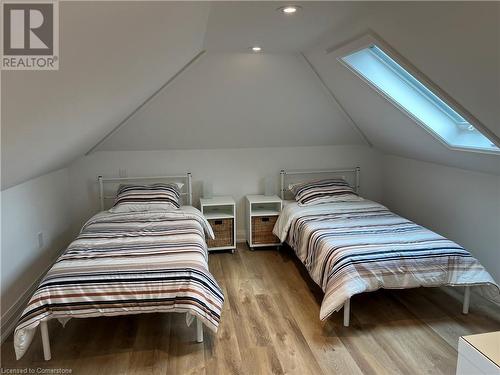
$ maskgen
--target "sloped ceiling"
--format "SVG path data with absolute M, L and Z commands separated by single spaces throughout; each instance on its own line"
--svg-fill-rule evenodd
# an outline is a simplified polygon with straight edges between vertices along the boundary
M 208 53 L 201 60 L 146 107 L 123 126 L 119 131 L 100 146 L 97 150 L 149 150 L 202 148 L 219 148 L 348 144 L 358 144 L 363 142 L 350 126 L 341 112 L 333 106 L 330 99 L 304 61 L 301 56 L 284 54 Z
M 248 1 L 230 2 L 212 2 L 204 46 L 208 50 L 212 52 L 248 52 L 248 47 L 257 44 L 263 47 L 264 51 L 276 53 L 287 52 L 296 53 L 310 47 L 315 44 L 316 40 L 327 33 L 333 26 L 338 27 L 356 18 L 363 10 L 364 3 L 352 2 L 338 2 L 334 1 L 312 2 L 303 3 L 301 11 L 297 14 L 292 16 L 284 16 L 278 9 L 282 6 L 290 4 L 271 1 L 263 2 Z
M 339 45 L 369 30 L 374 31 L 434 82 L 461 104 L 493 132 L 500 136 L 500 3 L 473 3 L 437 2 L 407 3 L 395 2 L 386 7 L 379 4 L 366 5 L 364 14 L 360 14 L 351 24 L 332 29 L 324 35 L 305 53 L 358 125 L 376 147 L 388 153 L 431 162 L 490 173 L 500 174 L 500 156 L 494 155 L 450 150 L 370 88 L 357 77 L 336 61 L 334 57 L 326 53 L 326 49 Z
M 103 150 L 133 150 L 142 149 L 246 147 L 362 143 L 362 138 L 353 133 L 333 100 L 328 100 L 331 109 L 326 108 L 325 97 L 319 93 L 320 85 L 306 65 L 296 65 L 300 60 L 296 53 L 303 51 L 331 91 L 373 145 L 386 153 L 495 174 L 500 173 L 500 157 L 496 155 L 450 150 L 379 95 L 339 63 L 325 50 L 373 30 L 494 132 L 500 135 L 500 29 L 500 3 L 434 2 L 397 2 L 341 3 L 337 2 L 301 3 L 302 9 L 296 16 L 286 17 L 276 11 L 276 3 L 231 2 L 212 4 L 204 45 L 209 54 L 99 148 Z M 257 55 L 248 52 L 248 46 L 259 44 L 265 52 Z
M 197 63 L 177 79 L 96 150 L 139 150 L 254 147 L 326 145 L 331 144 L 357 144 L 365 142 L 352 127 L 311 70 L 299 52 L 329 30 L 332 24 L 336 24 L 357 12 L 358 7 L 341 3 L 318 2 L 308 5 L 300 16 L 295 18 L 284 17 L 277 9 L 283 4 L 274 2 L 213 2 L 211 8 L 203 48 L 208 51 Z M 254 45 L 261 45 L 265 53 L 255 54 L 248 49 Z
M 208 17 L 209 3 L 137 2 L 60 2 L 60 71 L 2 71 L 2 189 L 64 166 L 87 151 L 108 132 L 201 50 Z
M 363 141 L 299 54 L 303 52 L 350 116 L 376 147 L 388 153 L 492 173 L 500 173 L 500 157 L 449 150 L 383 99 L 326 53 L 326 49 L 372 29 L 494 132 L 500 135 L 500 20 L 500 3 L 456 2 L 302 2 L 302 12 L 287 18 L 275 10 L 282 3 L 230 2 L 201 3 L 143 2 L 61 2 L 61 69 L 57 72 L 2 72 L 2 189 L 65 165 L 91 148 L 202 49 L 209 51 L 169 85 L 100 146 L 102 150 L 146 150 L 172 148 L 203 148 L 362 143 Z M 264 52 L 256 56 L 247 49 L 254 44 L 261 45 Z

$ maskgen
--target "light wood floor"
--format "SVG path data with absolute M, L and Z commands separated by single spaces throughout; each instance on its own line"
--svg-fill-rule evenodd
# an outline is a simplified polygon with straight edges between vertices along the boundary
M 149 314 L 111 318 L 73 319 L 63 328 L 56 320 L 49 323 L 53 358 L 49 363 L 42 360 L 41 339 L 38 333 L 27 354 L 17 363 L 14 358 L 11 336 L 2 347 L 2 368 L 20 367 L 71 368 L 73 374 L 188 374 L 195 373 L 218 374 L 360 374 L 402 374 L 451 374 L 455 373 L 457 340 L 460 335 L 500 330 L 500 311 L 478 296 L 472 295 L 471 312 L 467 317 L 461 314 L 461 292 L 450 289 L 418 289 L 402 291 L 382 291 L 355 296 L 352 300 L 351 328 L 342 328 L 342 313 L 337 313 L 325 323 L 319 321 L 319 308 L 322 296 L 320 291 L 310 280 L 289 249 L 278 252 L 271 250 L 253 252 L 241 244 L 236 254 L 222 253 L 210 255 L 210 269 L 224 290 L 226 299 L 220 329 L 216 336 L 205 331 L 205 343 L 195 344 L 195 330 L 185 326 L 183 314 Z

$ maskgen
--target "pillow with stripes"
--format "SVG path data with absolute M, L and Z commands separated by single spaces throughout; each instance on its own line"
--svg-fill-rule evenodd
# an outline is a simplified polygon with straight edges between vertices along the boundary
M 298 183 L 289 185 L 289 189 L 293 194 L 299 206 L 316 205 L 314 204 L 351 201 L 360 201 L 364 198 L 359 197 L 348 183 L 344 179 L 338 178 L 333 179 L 326 179 L 310 181 L 302 183 Z
M 113 207 L 108 211 L 118 213 L 144 211 L 156 211 L 176 209 L 180 208 L 180 202 L 182 183 L 158 183 L 149 185 L 119 185 Z

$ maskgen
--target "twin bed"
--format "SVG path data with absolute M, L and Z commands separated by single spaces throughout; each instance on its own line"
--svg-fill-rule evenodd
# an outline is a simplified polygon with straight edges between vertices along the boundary
M 47 320 L 58 319 L 63 323 L 72 318 L 78 318 L 160 312 L 186 313 L 186 323 L 196 320 L 196 341 L 203 341 L 203 324 L 216 333 L 220 320 L 224 297 L 220 287 L 209 271 L 206 237 L 213 238 L 212 229 L 200 211 L 192 207 L 191 174 L 179 176 L 164 176 L 145 178 L 99 178 L 99 199 L 101 211 L 86 222 L 80 233 L 58 259 L 42 280 L 23 313 L 14 334 L 16 357 L 21 358 L 29 347 L 36 330 L 40 325 L 45 360 L 51 359 Z M 472 255 L 456 243 L 395 214 L 380 204 L 358 197 L 360 170 L 356 168 L 330 171 L 281 171 L 281 194 L 286 204 L 274 228 L 274 234 L 291 246 L 314 280 L 325 292 L 319 318 L 325 320 L 334 312 L 344 308 L 344 325 L 349 326 L 350 299 L 353 295 L 383 288 L 412 288 L 422 286 L 465 286 L 464 313 L 468 312 L 470 286 L 482 286 L 491 298 L 498 300 L 499 289 L 489 274 Z M 333 184 L 337 195 L 332 202 L 329 195 L 330 184 L 313 184 L 313 190 L 302 188 L 301 182 L 326 174 L 338 177 Z M 169 181 L 167 185 L 119 186 L 124 183 Z M 291 186 L 297 200 L 288 200 L 291 196 L 287 183 L 295 179 Z M 112 199 L 116 205 L 110 210 L 105 210 L 107 201 Z M 138 205 L 147 205 L 147 210 L 136 209 Z M 175 202 L 183 196 L 185 205 Z
M 427 229 L 393 213 L 380 204 L 366 199 L 356 198 L 359 191 L 360 168 L 337 170 L 281 171 L 281 196 L 284 201 L 284 207 L 274 227 L 274 233 L 283 242 L 287 242 L 304 265 L 313 280 L 322 288 L 324 295 L 320 312 L 320 319 L 325 320 L 333 313 L 344 307 L 344 325 L 348 327 L 350 318 L 350 298 L 354 295 L 381 289 L 403 289 L 419 287 L 458 286 L 465 287 L 463 313 L 469 313 L 470 286 L 480 286 L 484 295 L 496 302 L 500 302 L 498 286 L 480 263 L 469 252 L 459 245 Z M 349 185 L 353 187 L 352 196 L 343 189 L 340 199 L 330 194 L 333 190 L 325 183 L 325 176 L 342 181 L 350 180 Z M 295 200 L 289 189 L 294 186 L 302 186 L 303 204 Z M 318 182 L 319 187 L 309 183 L 310 180 Z
M 40 325 L 45 360 L 51 359 L 47 320 L 58 319 L 64 324 L 71 318 L 79 318 L 161 312 L 186 313 L 186 321 L 190 323 L 196 317 L 197 341 L 203 341 L 202 323 L 213 331 L 217 331 L 224 298 L 220 288 L 208 269 L 208 252 L 204 236 L 213 237 L 213 233 L 208 223 L 199 211 L 192 207 L 191 174 L 181 176 L 163 176 L 143 179 L 125 178 L 107 179 L 99 178 L 100 212 L 87 221 L 78 236 L 57 260 L 42 280 L 23 313 L 14 334 L 14 346 L 18 360 L 24 355 L 33 338 L 36 328 Z M 137 182 L 157 182 L 162 181 L 175 182 L 183 189 L 176 194 L 184 196 L 184 206 L 172 209 L 167 205 L 165 210 L 158 195 L 144 196 L 136 194 L 122 194 L 126 199 L 114 207 L 132 206 L 146 202 L 153 204 L 155 209 L 144 211 L 125 210 L 105 211 L 105 201 L 115 198 L 116 186 L 110 187 L 111 195 L 107 195 L 106 186 Z

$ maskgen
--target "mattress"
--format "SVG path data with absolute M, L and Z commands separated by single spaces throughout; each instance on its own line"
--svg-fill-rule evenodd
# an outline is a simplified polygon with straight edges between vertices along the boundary
M 483 292 L 488 298 L 500 302 L 499 288 L 485 268 L 464 248 L 434 232 L 395 214 L 382 205 L 368 200 L 356 202 L 341 202 L 300 207 L 296 202 L 287 201 L 273 231 L 281 240 L 288 243 L 305 266 L 311 277 L 322 289 L 325 293 L 319 316 L 323 320 L 342 307 L 345 301 L 354 295 L 383 288 L 404 289 L 403 288 L 469 285 L 480 285 Z
M 191 206 L 175 210 L 119 213 L 102 212 L 89 219 L 78 236 L 61 255 L 42 280 L 22 314 L 14 335 L 14 345 L 17 359 L 21 358 L 29 346 L 40 322 L 56 318 L 64 321 L 70 318 L 78 318 L 160 312 L 186 312 L 201 319 L 205 325 L 215 332 L 218 328 L 224 297 L 220 287 L 208 270 L 208 253 L 204 235 L 214 238 L 212 229 L 200 212 Z

